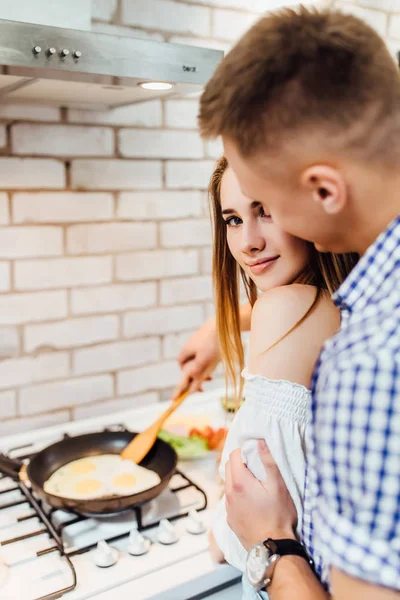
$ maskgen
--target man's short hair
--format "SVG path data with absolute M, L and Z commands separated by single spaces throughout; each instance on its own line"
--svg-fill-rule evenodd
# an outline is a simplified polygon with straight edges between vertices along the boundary
M 400 145 L 400 78 L 399 71 L 384 42 L 372 28 L 356 17 L 336 11 L 301 8 L 283 9 L 263 17 L 249 30 L 224 59 L 207 85 L 201 99 L 199 119 L 200 130 L 204 137 L 227 136 L 236 143 L 243 156 L 250 156 L 261 148 L 274 151 L 287 139 L 292 139 L 300 133 L 322 132 L 327 144 L 331 143 L 374 158 L 380 154 L 392 151 Z

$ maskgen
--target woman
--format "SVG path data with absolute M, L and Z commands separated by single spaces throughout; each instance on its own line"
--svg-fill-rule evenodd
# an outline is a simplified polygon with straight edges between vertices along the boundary
M 218 163 L 212 177 L 209 190 L 214 226 L 214 246 L 213 273 L 216 297 L 216 320 L 218 337 L 228 379 L 232 382 L 238 397 L 241 397 L 243 380 L 238 382 L 237 373 L 241 371 L 246 384 L 244 404 L 237 413 L 228 434 L 221 463 L 221 477 L 231 451 L 238 447 L 242 447 L 242 456 L 248 467 L 260 480 L 264 480 L 265 472 L 257 451 L 258 441 L 264 439 L 281 472 L 296 507 L 298 515 L 298 532 L 301 525 L 305 472 L 306 431 L 310 396 L 309 386 L 314 366 L 324 342 L 339 329 L 341 315 L 329 297 L 348 275 L 358 258 L 354 255 L 338 255 L 318 253 L 312 244 L 289 235 L 276 226 L 260 204 L 250 200 L 243 195 L 233 172 L 223 156 Z M 212 550 L 215 558 L 220 560 L 224 557 L 229 563 L 243 571 L 247 552 L 226 523 L 225 502 L 224 497 L 218 506 L 214 520 L 213 533 L 218 550 L 212 541 Z M 248 369 L 244 369 L 244 354 L 240 334 L 241 315 L 239 305 L 240 278 L 252 307 L 250 343 Z M 245 598 L 254 597 L 255 591 L 245 582 Z

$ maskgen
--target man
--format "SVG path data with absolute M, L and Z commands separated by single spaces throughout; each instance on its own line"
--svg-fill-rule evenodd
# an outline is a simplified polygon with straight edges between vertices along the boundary
M 276 552 L 275 569 L 268 563 L 267 589 L 272 600 L 290 599 L 303 600 L 328 598 L 327 587 L 335 600 L 379 600 L 399 598 L 400 580 L 400 216 L 400 78 L 396 66 L 382 40 L 367 24 L 347 14 L 303 9 L 279 11 L 264 18 L 251 29 L 226 57 L 208 84 L 200 102 L 200 128 L 204 137 L 222 136 L 225 153 L 240 182 L 244 194 L 261 203 L 276 223 L 292 234 L 314 242 L 319 250 L 360 253 L 363 257 L 334 299 L 342 313 L 342 330 L 326 344 L 314 373 L 311 424 L 313 449 L 308 465 L 302 541 L 315 560 L 318 579 L 303 556 Z M 226 473 L 227 521 L 247 549 L 270 538 L 278 542 L 293 538 L 296 513 L 282 478 L 266 447 L 259 450 L 267 472 L 267 484 L 259 483 L 246 469 L 237 450 L 231 456 Z

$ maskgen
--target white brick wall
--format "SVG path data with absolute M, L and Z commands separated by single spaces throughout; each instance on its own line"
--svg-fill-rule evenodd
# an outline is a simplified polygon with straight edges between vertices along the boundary
M 109 193 L 96 193 L 90 192 L 86 193 L 72 192 L 44 192 L 42 193 L 14 193 L 12 200 L 12 217 L 14 223 L 62 223 L 86 221 L 104 221 L 113 219 L 113 206 L 114 202 L 113 195 Z M 0 208 L 0 216 L 4 209 Z
M 211 274 L 212 272 L 212 249 L 213 248 L 209 247 L 201 250 L 201 273 L 204 274 Z
M 117 392 L 122 395 L 141 392 L 149 389 L 154 390 L 168 388 L 176 384 L 179 377 L 179 368 L 175 360 L 153 365 L 149 365 L 135 369 L 123 371 L 117 374 Z
M 176 128 L 193 129 L 197 129 L 197 118 L 199 109 L 199 105 L 198 101 L 192 100 L 167 100 L 165 103 L 165 123 L 167 127 Z
M 63 188 L 65 184 L 65 168 L 63 163 L 57 160 L 49 159 L 40 159 L 0 157 L 0 180 L 3 189 L 20 189 L 22 188 L 35 189 Z
M 92 18 L 102 20 L 107 21 L 112 19 L 117 8 L 117 0 L 93 0 L 91 5 L 92 9 Z
M 52 320 L 66 317 L 68 313 L 67 310 L 67 292 L 61 290 L 57 291 L 0 295 L 0 324 L 19 324 L 40 321 Z
M 157 300 L 157 288 L 154 282 L 147 283 L 125 284 L 115 284 L 107 286 L 98 286 L 90 288 L 75 289 L 71 291 L 71 310 L 73 314 L 83 314 L 113 312 L 118 312 L 128 310 L 134 308 L 142 308 L 154 306 Z
M 174 279 L 162 281 L 161 286 L 161 304 L 163 305 L 182 304 L 190 302 L 195 302 L 203 300 L 210 300 L 212 297 L 212 284 L 210 276 L 200 276 L 202 277 L 197 277 Z
M 194 332 L 195 330 L 184 331 L 184 332 L 168 334 L 164 336 L 162 344 L 162 355 L 163 359 L 175 359 L 179 353 L 185 343 Z
M 192 188 L 207 189 L 210 177 L 214 168 L 215 161 L 209 160 L 187 161 L 180 161 L 168 161 L 166 165 L 166 184 L 167 188 L 176 189 L 188 189 Z
M 126 223 L 110 223 L 99 225 L 76 225 L 69 228 L 67 232 L 67 251 L 72 254 L 86 254 L 118 252 L 155 248 L 157 244 L 157 231 L 155 223 L 142 223 L 138 224 Z
M 16 290 L 25 290 L 44 289 L 75 286 L 109 282 L 112 278 L 112 264 L 111 257 L 96 257 L 90 258 L 86 257 L 78 258 L 66 258 L 43 260 L 25 260 L 16 262 L 14 271 L 15 287 Z
M 130 0 L 122 0 L 122 17 L 123 23 L 150 29 L 158 29 L 164 31 L 176 31 L 194 34 L 201 36 L 206 36 L 210 34 L 210 20 L 211 12 L 209 8 L 188 5 L 170 0 L 154 0 L 150 3 L 146 0 L 136 0 L 133 2 Z
M 4 262 L 0 262 L 0 292 L 4 292 L 9 290 L 10 288 L 10 272 L 11 272 L 9 263 Z M 1 301 L 1 296 L 0 299 Z
M 88 345 L 117 339 L 119 332 L 119 320 L 117 316 L 111 315 L 107 316 L 79 318 L 66 320 L 61 322 L 41 324 L 29 325 L 24 329 L 24 350 L 28 353 L 42 349 L 61 349 Z
M 16 416 L 17 412 L 16 399 L 16 391 L 8 391 L 0 393 L 0 419 L 7 419 Z
M 197 250 L 172 250 L 170 251 L 164 251 L 144 252 L 133 254 L 122 254 L 117 257 L 116 264 L 116 275 L 118 279 L 125 280 L 138 280 L 159 279 L 165 277 L 190 275 L 197 272 L 199 262 Z
M 389 35 L 390 37 L 395 39 L 396 40 L 400 40 L 400 14 L 396 14 L 398 15 L 393 15 L 390 21 L 389 31 Z
M 0 258 L 17 258 L 30 257 L 53 256 L 62 255 L 63 251 L 63 240 L 62 229 L 59 227 L 8 227 L 6 228 L 0 228 Z
M 7 138 L 6 127 L 2 125 L 0 125 L 0 148 L 4 148 L 5 147 L 7 142 Z
M 204 317 L 204 312 L 201 305 L 183 307 L 159 308 L 143 311 L 129 312 L 124 316 L 123 329 L 125 336 L 130 337 L 139 337 L 143 335 L 157 335 L 185 330 L 197 327 L 202 324 Z
M 120 194 L 117 212 L 117 216 L 121 219 L 142 220 L 168 220 L 189 217 L 197 217 L 201 215 L 203 194 L 195 191 L 175 192 L 162 191 L 158 192 L 124 192 Z
M 223 147 L 222 143 L 220 139 L 215 139 L 217 140 L 207 140 L 205 143 L 205 150 L 206 156 L 210 158 L 217 159 L 222 156 L 223 152 Z
M 88 418 L 106 414 L 111 414 L 117 411 L 122 411 L 151 404 L 157 402 L 159 399 L 159 392 L 150 392 L 148 393 L 143 393 L 133 396 L 126 397 L 118 399 L 113 399 L 109 401 L 87 404 L 73 408 L 72 414 L 74 419 Z
M 75 351 L 73 357 L 73 373 L 77 375 L 89 373 L 112 372 L 118 369 L 155 362 L 160 358 L 160 343 L 158 338 L 147 338 L 138 340 L 128 341 L 111 344 L 104 344 L 85 349 Z
M 108 189 L 121 190 L 134 188 L 141 189 L 160 189 L 162 182 L 162 178 L 161 163 L 157 161 L 125 160 L 78 160 L 72 162 L 71 174 L 72 186 L 75 189 Z
M 234 41 L 242 36 L 257 19 L 257 15 L 245 14 L 232 10 L 223 10 L 217 9 L 213 11 L 212 28 L 212 33 L 214 37 Z
M 157 99 L 156 100 L 130 105 L 120 107 L 101 112 L 72 109 L 68 110 L 68 119 L 70 122 L 112 125 L 123 125 L 143 127 L 160 127 L 162 124 L 162 108 L 161 101 Z
M 203 4 L 211 6 L 227 8 L 233 8 L 242 11 L 247 8 L 250 11 L 263 11 L 267 9 L 272 7 L 272 4 L 277 0 L 248 0 L 245 2 L 242 0 L 186 0 L 188 3 Z M 279 3 L 282 5 L 282 2 Z
M 4 327 L 0 326 L 0 361 L 9 358 L 16 357 L 19 353 L 20 342 L 19 337 L 19 333 L 17 327 Z
M 1 193 L 0 191 L 0 225 L 8 224 L 9 222 L 9 209 L 8 204 L 9 206 L 8 195 L 5 193 Z
M 28 431 L 33 431 L 39 428 L 48 427 L 67 422 L 71 418 L 70 411 L 66 410 L 56 411 L 58 412 L 45 413 L 31 417 L 23 418 L 19 417 L 14 419 L 9 419 L 0 422 L 0 436 L 10 435 L 14 433 L 20 433 Z
M 89 127 L 65 125 L 23 124 L 13 125 L 11 130 L 12 150 L 15 154 L 64 156 L 112 156 L 114 148 L 113 129 L 101 127 Z
M 131 129 L 124 129 L 119 132 L 119 147 L 122 156 L 130 157 L 167 158 L 190 158 L 195 159 L 204 157 L 203 143 L 198 133 L 196 132 L 167 131 Z
M 197 132 L 198 97 L 149 101 L 107 110 L 62 109 L 48 106 L 10 103 L 0 107 L 0 435 L 155 402 L 166 398 L 180 376 L 175 361 L 179 349 L 204 318 L 213 313 L 211 277 L 211 251 L 206 192 L 215 161 L 223 152 L 220 141 L 202 142 Z M 228 50 L 237 38 L 262 11 L 298 4 L 296 0 L 93 0 L 93 31 Z M 336 0 L 336 5 L 363 17 L 385 36 L 393 54 L 400 48 L 400 10 L 398 0 Z
M 211 245 L 211 225 L 209 219 L 197 219 L 195 220 L 186 220 L 169 222 L 161 224 L 161 245 L 164 247 L 181 247 Z
M 98 376 L 74 379 L 72 378 L 64 381 L 27 387 L 21 390 L 19 401 L 19 410 L 22 415 L 29 415 L 47 410 L 51 411 L 61 408 L 74 406 L 113 397 L 113 378 L 108 375 L 100 375 Z
M 69 373 L 69 357 L 67 353 L 63 352 L 57 353 L 44 353 L 36 357 L 26 357 L 7 360 L 0 362 L 0 389 L 5 389 L 41 381 L 52 380 L 68 377 Z

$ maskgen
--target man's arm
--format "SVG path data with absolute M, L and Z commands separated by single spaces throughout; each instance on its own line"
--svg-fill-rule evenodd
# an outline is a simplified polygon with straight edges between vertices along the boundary
M 400 596 L 400 593 L 390 589 L 376 586 L 357 579 L 353 578 L 337 569 L 333 568 L 331 571 L 331 580 L 333 592 L 333 600 L 399 600 Z
M 191 392 L 198 391 L 202 391 L 202 383 L 207 380 L 211 379 L 211 375 L 221 359 L 220 350 L 217 335 L 215 317 L 208 321 L 193 334 L 185 344 L 179 354 L 177 359 L 182 370 L 182 375 L 179 383 L 174 392 L 174 399 L 189 386 Z M 240 307 L 240 326 L 242 331 L 249 331 L 251 322 L 251 314 L 252 310 L 251 306 L 248 302 Z
M 297 600 L 325 600 L 329 597 L 323 589 L 309 567 L 301 557 L 291 556 L 281 557 L 277 564 L 272 582 L 268 589 L 271 600 L 285 600 L 292 597 L 289 590 L 292 590 L 293 596 Z M 331 572 L 331 581 L 333 593 L 332 600 L 399 600 L 400 596 L 399 592 L 369 584 L 357 579 L 350 577 L 341 571 L 333 568 Z
M 296 556 L 283 556 L 278 562 L 274 571 L 272 582 L 268 588 L 268 593 L 271 600 L 287 600 L 292 597 L 298 600 L 326 600 L 331 597 L 325 591 L 307 563 L 303 558 Z M 346 596 L 346 600 L 356 600 L 351 596 Z
M 235 450 L 231 455 L 226 467 L 226 496 L 227 522 L 247 550 L 254 544 L 268 538 L 296 538 L 293 533 L 297 518 L 293 504 L 284 482 L 267 448 L 260 443 L 259 453 L 266 471 L 266 484 L 262 483 L 253 476 L 242 461 L 240 449 Z M 271 600 L 287 600 L 292 597 L 298 600 L 365 600 L 400 600 L 400 593 L 390 589 L 373 585 L 352 577 L 335 568 L 331 570 L 332 597 L 327 594 L 307 563 L 303 558 L 294 556 L 284 556 L 277 562 L 268 592 Z
M 242 462 L 240 448 L 232 452 L 226 468 L 225 492 L 226 496 L 227 522 L 247 550 L 254 544 L 269 538 L 276 539 L 296 539 L 294 532 L 297 520 L 297 515 L 293 502 L 278 468 L 264 442 L 260 442 L 259 448 L 260 457 L 266 470 L 266 482 L 263 483 L 256 479 Z M 328 600 L 329 597 L 303 557 L 285 556 L 278 560 L 268 592 L 271 600 L 287 600 L 292 597 L 298 600 Z

